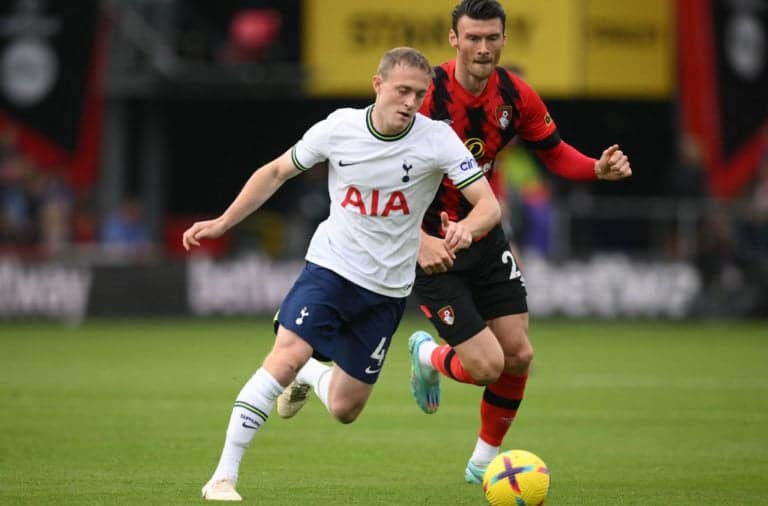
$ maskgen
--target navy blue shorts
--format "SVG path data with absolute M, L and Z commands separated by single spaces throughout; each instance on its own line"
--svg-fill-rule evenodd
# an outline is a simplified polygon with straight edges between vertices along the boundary
M 332 271 L 307 261 L 300 275 L 283 301 L 276 319 L 283 326 L 299 335 L 312 346 L 316 354 L 332 360 L 349 375 L 366 383 L 374 384 L 377 380 L 392 339 L 405 310 L 406 299 L 389 297 L 374 293 L 351 282 Z

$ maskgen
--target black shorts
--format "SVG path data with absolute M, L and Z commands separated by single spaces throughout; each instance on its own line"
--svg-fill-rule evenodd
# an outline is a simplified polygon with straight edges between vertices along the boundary
M 469 248 L 458 252 L 454 266 L 446 273 L 428 275 L 418 266 L 414 289 L 414 293 L 422 311 L 432 322 L 441 337 L 451 346 L 455 346 L 467 340 L 482 330 L 488 320 L 507 315 L 528 313 L 524 278 L 511 251 L 510 246 L 500 227 L 495 227 L 486 237 L 476 242 Z

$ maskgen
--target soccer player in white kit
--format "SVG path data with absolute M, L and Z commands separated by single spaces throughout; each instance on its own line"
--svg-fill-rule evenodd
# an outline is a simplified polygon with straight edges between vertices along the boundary
M 283 302 L 278 315 L 279 325 L 272 350 L 238 395 L 232 411 L 219 464 L 201 492 L 207 500 L 241 501 L 236 488 L 241 457 L 270 414 L 274 401 L 294 379 L 311 386 L 332 415 L 342 423 L 351 423 L 360 414 L 378 377 L 413 284 L 422 217 L 446 174 L 475 207 L 463 221 L 451 222 L 443 215 L 444 247 L 451 253 L 470 245 L 474 238 L 487 232 L 499 221 L 500 209 L 488 183 L 470 153 L 449 126 L 417 113 L 434 73 L 429 61 L 413 48 L 397 48 L 386 52 L 373 79 L 376 103 L 364 109 L 339 109 L 310 128 L 289 151 L 255 171 L 228 209 L 219 218 L 195 223 L 183 234 L 182 242 L 188 250 L 204 238 L 217 238 L 262 205 L 288 179 L 327 159 L 329 168 L 328 187 L 331 200 L 329 217 L 318 226 L 306 254 L 307 264 Z M 334 361 L 332 368 L 313 359 L 313 355 Z

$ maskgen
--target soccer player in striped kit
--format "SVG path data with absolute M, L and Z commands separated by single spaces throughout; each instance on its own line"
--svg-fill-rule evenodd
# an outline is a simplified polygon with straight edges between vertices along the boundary
M 201 491 L 207 500 L 238 501 L 242 499 L 236 488 L 241 460 L 252 439 L 268 419 L 275 400 L 295 378 L 294 386 L 310 385 L 331 414 L 342 423 L 352 423 L 362 411 L 383 366 L 392 337 L 400 321 L 413 284 L 422 218 L 444 176 L 448 177 L 474 207 L 461 221 L 449 221 L 446 213 L 441 219 L 443 248 L 450 257 L 497 224 L 500 216 L 499 204 L 471 154 L 448 126 L 418 113 L 434 71 L 426 58 L 413 48 L 397 48 L 385 53 L 373 78 L 376 102 L 365 109 L 339 109 L 310 128 L 289 151 L 255 171 L 228 209 L 219 218 L 195 223 L 182 235 L 183 246 L 189 250 L 204 239 L 218 237 L 260 207 L 287 180 L 322 162 L 328 161 L 329 218 L 318 226 L 306 253 L 306 265 L 281 305 L 277 319 L 279 323 L 273 348 L 237 396 L 226 433 L 225 444 L 216 470 Z M 320 363 L 312 355 L 335 361 L 332 368 Z
M 418 405 L 426 414 L 437 411 L 440 400 L 440 377 L 445 376 L 456 381 L 484 387 L 480 405 L 481 424 L 475 447 L 465 469 L 465 481 L 480 484 L 485 468 L 498 452 L 523 397 L 533 351 L 528 335 L 528 313 L 524 279 L 500 225 L 475 240 L 471 246 L 451 256 L 441 246 L 441 216 L 446 212 L 451 220 L 461 220 L 471 207 L 451 181 L 445 177 L 425 216 L 414 292 L 424 313 L 447 344 L 438 345 L 427 332 L 419 331 L 408 339 L 412 362 L 411 389 Z M 561 140 L 554 122 L 537 93 L 514 73 L 498 66 L 505 39 L 505 11 L 496 0 L 463 0 L 453 11 L 449 42 L 456 50 L 456 58 L 435 68 L 436 73 L 421 109 L 424 114 L 449 124 L 470 149 L 481 168 L 490 178 L 497 153 L 516 135 L 556 174 L 574 180 L 618 180 L 632 175 L 629 161 L 616 144 L 607 148 L 598 159 L 588 157 Z

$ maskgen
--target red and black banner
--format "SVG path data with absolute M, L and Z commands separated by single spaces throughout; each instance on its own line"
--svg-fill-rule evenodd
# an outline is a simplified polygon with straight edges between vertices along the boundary
M 0 127 L 17 129 L 19 148 L 30 158 L 43 167 L 66 170 L 72 185 L 80 187 L 92 184 L 96 178 L 101 130 L 102 102 L 101 82 L 103 66 L 103 33 L 98 0 L 15 0 L 0 3 Z
M 768 150 L 768 3 L 763 1 L 711 0 L 677 0 L 678 11 L 680 99 L 683 128 L 701 142 L 705 155 L 711 191 L 719 198 L 734 198 L 751 181 L 759 160 Z

